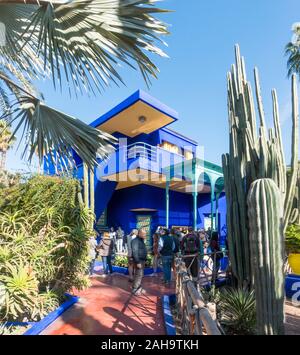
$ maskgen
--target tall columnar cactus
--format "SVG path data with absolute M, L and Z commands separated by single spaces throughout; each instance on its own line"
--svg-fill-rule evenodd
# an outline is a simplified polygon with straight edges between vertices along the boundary
M 229 251 L 233 273 L 240 284 L 250 284 L 252 276 L 250 259 L 249 228 L 246 199 L 251 183 L 259 178 L 272 178 L 279 188 L 284 205 L 284 231 L 292 217 L 300 212 L 292 208 L 292 203 L 296 190 L 298 163 L 298 123 L 299 119 L 298 108 L 297 83 L 296 75 L 292 77 L 292 99 L 293 111 L 292 118 L 293 122 L 291 171 L 288 180 L 280 126 L 278 102 L 276 91 L 272 90 L 274 128 L 267 130 L 260 85 L 259 77 L 257 69 L 254 70 L 255 87 L 257 108 L 259 116 L 259 124 L 257 129 L 256 112 L 251 84 L 247 80 L 244 60 L 240 55 L 240 48 L 236 45 L 236 65 L 233 65 L 227 77 L 228 94 L 229 136 L 229 145 L 230 153 L 222 156 L 223 164 L 224 178 L 227 201 L 227 223 Z
M 256 299 L 257 329 L 258 333 L 262 335 L 277 335 L 284 334 L 284 270 L 284 242 L 282 216 L 283 209 L 281 192 L 274 181 L 270 179 L 257 179 L 251 186 L 248 195 L 248 208 L 251 261 Z

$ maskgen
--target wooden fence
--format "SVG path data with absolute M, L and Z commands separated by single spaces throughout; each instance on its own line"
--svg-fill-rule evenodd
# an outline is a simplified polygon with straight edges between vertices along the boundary
M 177 273 L 176 285 L 177 319 L 182 335 L 221 335 L 220 331 L 207 306 L 201 293 L 197 288 L 191 277 L 187 271 L 185 264 L 181 258 L 176 258 L 176 275 Z

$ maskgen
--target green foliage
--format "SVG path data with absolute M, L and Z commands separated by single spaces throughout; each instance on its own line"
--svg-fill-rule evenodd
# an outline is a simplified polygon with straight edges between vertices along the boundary
M 223 288 L 218 292 L 217 297 L 217 310 L 219 317 L 220 322 L 228 334 L 249 335 L 255 333 L 256 316 L 254 291 L 250 291 L 245 288 Z
M 289 226 L 286 232 L 286 248 L 289 253 L 300 253 L 300 225 L 294 224 Z
M 55 308 L 64 297 L 65 292 L 69 291 L 74 287 L 79 289 L 88 285 L 88 279 L 86 275 L 88 260 L 88 237 L 90 233 L 89 229 L 93 215 L 88 209 L 78 203 L 79 182 L 73 179 L 64 179 L 53 177 L 39 176 L 31 179 L 26 183 L 1 191 L 0 208 L 0 282 L 4 284 L 6 291 L 6 301 L 0 312 L 0 319 L 7 321 L 37 320 Z
M 114 260 L 114 265 L 120 267 L 128 267 L 128 260 L 127 256 L 123 256 L 117 255 Z M 153 258 L 153 256 L 149 254 L 147 256 L 146 264 L 145 262 L 145 267 L 147 267 L 147 268 L 152 266 Z
M 114 260 L 113 263 L 115 266 L 122 267 L 126 267 L 124 268 L 128 267 L 128 260 L 127 256 L 123 256 L 117 255 Z
M 150 253 L 149 255 L 148 253 L 145 265 L 145 267 L 152 267 L 153 261 L 153 257 Z

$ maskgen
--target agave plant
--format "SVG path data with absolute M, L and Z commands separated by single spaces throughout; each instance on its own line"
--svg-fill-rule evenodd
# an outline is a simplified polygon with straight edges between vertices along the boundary
M 220 314 L 220 322 L 228 331 L 233 333 L 242 335 L 251 334 L 255 333 L 256 318 L 255 303 L 255 298 L 254 291 L 250 291 L 245 288 L 225 288 L 220 291 L 218 295 L 217 306 L 218 313 Z
M 165 11 L 152 6 L 158 0 L 57 0 L 29 1 L 16 0 L 12 1 L 0 1 L 0 23 L 4 24 L 6 31 L 5 35 L 6 45 L 0 45 L 0 108 L 9 124 L 17 121 L 15 133 L 22 126 L 24 127 L 29 161 L 37 151 L 40 162 L 46 154 L 53 163 L 59 162 L 66 167 L 73 163 L 72 149 L 91 167 L 96 161 L 96 153 L 104 158 L 108 154 L 107 145 L 113 139 L 110 135 L 98 131 L 78 120 L 48 106 L 43 101 L 43 96 L 33 84 L 33 80 L 51 76 L 55 88 L 62 90 L 65 82 L 70 93 L 77 93 L 101 91 L 112 82 L 124 83 L 117 69 L 120 63 L 139 69 L 148 85 L 151 76 L 157 77 L 158 69 L 146 53 L 150 52 L 162 56 L 166 54 L 155 44 L 160 41 L 159 36 L 167 33 L 166 25 L 151 15 Z
M 6 292 L 6 300 L 4 306 L 4 315 L 6 316 L 9 314 L 12 319 L 19 320 L 20 315 L 34 318 L 36 312 L 38 293 L 38 284 L 30 266 L 21 264 L 16 266 L 14 265 L 7 265 L 5 274 L 0 275 L 0 282 L 4 284 Z

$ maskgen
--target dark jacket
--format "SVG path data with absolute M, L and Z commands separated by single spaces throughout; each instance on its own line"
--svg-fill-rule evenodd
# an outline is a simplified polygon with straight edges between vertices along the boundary
M 131 245 L 132 253 L 132 257 L 135 263 L 138 264 L 145 262 L 147 258 L 147 249 L 143 239 L 136 237 L 136 238 L 132 240 Z
M 163 245 L 162 249 L 160 250 L 160 254 L 163 256 L 171 256 L 174 254 L 173 251 L 175 247 L 175 243 L 173 237 L 170 235 L 165 235 L 161 237 L 161 238 Z
M 179 235 L 175 235 L 173 238 L 175 245 L 174 253 L 176 254 L 177 253 L 180 251 L 180 242 Z
M 114 250 L 114 241 L 111 239 L 107 239 L 105 238 L 101 240 L 100 244 L 96 248 L 99 253 L 100 256 L 110 256 L 113 254 Z

